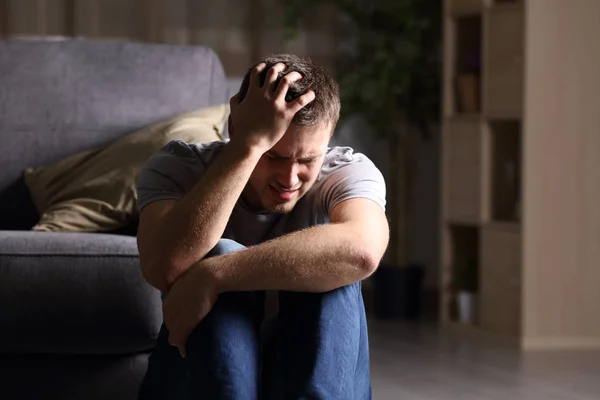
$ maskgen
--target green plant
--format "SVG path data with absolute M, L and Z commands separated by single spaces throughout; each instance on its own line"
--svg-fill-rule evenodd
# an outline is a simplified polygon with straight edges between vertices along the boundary
M 285 18 L 286 36 L 289 40 L 297 33 L 299 23 L 308 11 L 312 11 L 317 5 L 327 2 L 335 6 L 341 18 L 348 22 L 350 37 L 345 36 L 343 40 L 350 44 L 336 54 L 336 76 L 339 82 L 342 105 L 342 119 L 360 114 L 365 118 L 378 137 L 389 141 L 389 159 L 391 163 L 389 172 L 390 216 L 393 222 L 390 249 L 396 262 L 400 265 L 406 264 L 406 219 L 408 214 L 410 181 L 413 162 L 411 158 L 412 135 L 416 132 L 428 137 L 432 125 L 437 123 L 440 113 L 440 68 L 439 58 L 441 15 L 441 2 L 437 0 L 321 0 L 286 0 L 285 5 Z

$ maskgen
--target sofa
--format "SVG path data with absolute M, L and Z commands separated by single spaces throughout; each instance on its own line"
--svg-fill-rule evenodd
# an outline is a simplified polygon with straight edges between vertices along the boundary
M 49 40 L 0 40 L 0 399 L 135 399 L 162 321 L 160 293 L 148 284 L 141 275 L 136 244 L 136 218 L 124 228 L 108 232 L 47 232 L 31 231 L 39 217 L 23 179 L 23 170 L 30 166 L 53 162 L 74 153 L 108 143 L 132 131 L 180 113 L 226 101 L 226 83 L 222 65 L 213 51 L 203 46 L 181 46 L 72 39 Z

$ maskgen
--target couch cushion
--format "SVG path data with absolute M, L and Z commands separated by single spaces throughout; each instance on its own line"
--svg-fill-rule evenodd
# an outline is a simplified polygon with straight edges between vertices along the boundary
M 223 104 L 197 110 L 174 117 L 125 136 L 102 148 L 81 152 L 49 165 L 35 168 L 28 168 L 25 172 L 25 180 L 41 218 L 32 229 L 45 231 L 96 232 L 107 232 L 121 228 L 137 220 L 137 204 L 136 181 L 142 166 L 148 158 L 160 150 L 170 142 L 177 139 L 194 143 L 203 143 L 216 141 L 224 139 L 222 129 L 229 113 L 229 105 Z
M 0 231 L 0 354 L 22 353 L 67 354 L 127 354 L 149 350 L 153 347 L 162 321 L 160 293 L 144 281 L 140 271 L 135 237 L 103 234 Z
M 48 41 L 22 40 L 0 40 L 0 148 L 2 152 L 0 159 L 0 204 L 7 188 L 17 180 L 25 168 L 35 165 L 45 165 L 81 151 L 107 144 L 125 134 L 181 113 L 212 105 L 226 103 L 225 75 L 220 61 L 214 52 L 207 47 L 83 40 Z M 19 217 L 0 208 L 0 230 Z

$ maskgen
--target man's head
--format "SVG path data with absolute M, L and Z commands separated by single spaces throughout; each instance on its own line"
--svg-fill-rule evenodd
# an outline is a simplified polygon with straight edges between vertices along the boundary
M 291 211 L 299 199 L 303 197 L 314 184 L 319 175 L 329 140 L 339 119 L 340 109 L 339 89 L 334 79 L 326 73 L 324 69 L 314 64 L 311 60 L 289 54 L 280 54 L 270 56 L 263 60 L 266 65 L 260 75 L 261 85 L 265 82 L 268 70 L 281 62 L 288 68 L 278 74 L 277 83 L 285 75 L 295 70 L 303 77 L 290 85 L 286 97 L 287 102 L 292 101 L 310 90 L 315 94 L 315 99 L 296 113 L 289 128 L 279 142 L 269 151 L 262 156 L 251 176 L 243 194 L 245 199 L 254 209 L 275 212 L 286 213 Z M 243 100 L 248 90 L 250 71 L 245 76 L 239 92 L 239 101 Z
M 310 90 L 316 94 L 315 99 L 295 114 L 293 124 L 300 127 L 315 127 L 319 125 L 330 127 L 331 136 L 340 116 L 340 101 L 338 84 L 323 68 L 313 63 L 310 59 L 291 54 L 276 54 L 265 58 L 262 62 L 267 65 L 260 75 L 261 84 L 264 84 L 269 69 L 279 63 L 285 64 L 288 68 L 278 74 L 277 84 L 285 74 L 295 71 L 299 72 L 303 78 L 290 86 L 286 96 L 286 101 L 290 102 Z M 240 101 L 243 100 L 248 90 L 251 68 L 244 77 L 239 91 Z

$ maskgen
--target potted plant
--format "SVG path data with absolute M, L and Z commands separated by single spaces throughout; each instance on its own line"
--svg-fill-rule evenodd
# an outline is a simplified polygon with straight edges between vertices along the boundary
M 476 295 L 478 291 L 478 268 L 475 258 L 464 258 L 455 264 L 453 275 L 453 291 L 456 295 L 457 311 L 458 320 L 462 323 L 469 324 L 473 324 L 476 320 L 476 316 L 477 312 L 476 307 L 477 302 Z
M 390 169 L 387 173 L 388 204 L 391 232 L 390 244 L 386 260 L 375 274 L 375 309 L 378 316 L 411 319 L 419 317 L 421 290 L 425 267 L 409 263 L 407 251 L 407 218 L 410 211 L 411 179 L 414 167 L 411 148 L 416 134 L 429 137 L 433 125 L 437 124 L 440 114 L 440 71 L 439 52 L 441 40 L 441 6 L 439 1 L 409 0 L 388 1 L 384 0 L 286 0 L 285 5 L 285 24 L 288 39 L 293 37 L 304 14 L 319 4 L 328 2 L 336 7 L 344 26 L 344 43 L 336 54 L 336 76 L 340 85 L 342 105 L 342 119 L 359 115 L 365 118 L 378 137 L 388 142 Z

